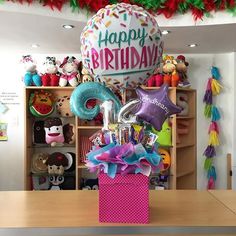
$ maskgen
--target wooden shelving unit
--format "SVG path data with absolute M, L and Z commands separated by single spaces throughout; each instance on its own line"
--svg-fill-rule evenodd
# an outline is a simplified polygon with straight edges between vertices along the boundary
M 163 147 L 168 149 L 171 155 L 172 160 L 169 176 L 169 189 L 196 189 L 196 91 L 192 89 L 169 88 L 169 98 L 176 104 L 176 96 L 178 92 L 187 93 L 189 98 L 189 112 L 188 116 L 184 117 L 174 115 L 171 117 L 172 127 L 172 147 Z M 29 95 L 35 90 L 48 90 L 55 96 L 71 95 L 74 88 L 70 87 L 26 87 L 25 90 L 25 190 L 31 190 L 31 181 L 30 177 L 31 173 L 30 169 L 31 165 L 31 158 L 34 152 L 46 150 L 46 152 L 51 153 L 57 151 L 71 151 L 76 153 L 76 170 L 75 174 L 76 182 L 76 189 L 79 189 L 81 179 L 86 168 L 85 164 L 81 162 L 82 158 L 81 152 L 82 154 L 81 146 L 84 137 L 89 137 L 103 127 L 100 125 L 96 125 L 92 122 L 86 122 L 82 121 L 78 118 L 70 118 L 70 122 L 73 121 L 76 127 L 76 141 L 74 145 L 67 145 L 60 147 L 52 147 L 45 145 L 34 145 L 32 141 L 32 129 L 35 118 L 30 113 L 28 107 Z M 189 133 L 180 137 L 181 142 L 177 143 L 176 134 L 177 136 L 177 124 L 178 120 L 185 120 L 189 122 Z M 135 92 L 127 90 L 123 92 L 123 100 L 124 104 L 130 97 L 135 97 Z M 159 89 L 152 87 L 152 88 L 142 87 L 146 89 Z

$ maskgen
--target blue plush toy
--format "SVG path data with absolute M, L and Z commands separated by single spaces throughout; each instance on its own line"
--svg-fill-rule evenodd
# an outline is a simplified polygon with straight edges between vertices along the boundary
M 36 64 L 35 62 L 30 55 L 26 55 L 28 56 L 23 56 L 22 61 L 21 61 L 24 66 L 24 68 L 26 72 L 23 79 L 25 85 L 28 86 L 40 86 L 42 85 L 41 78 L 38 74 L 36 68 Z

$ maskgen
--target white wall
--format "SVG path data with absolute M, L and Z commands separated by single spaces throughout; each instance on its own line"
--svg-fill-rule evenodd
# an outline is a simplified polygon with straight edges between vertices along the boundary
M 207 180 L 206 177 L 206 173 L 203 167 L 205 158 L 202 155 L 207 145 L 209 135 L 207 133 L 210 121 L 205 118 L 203 114 L 204 110 L 203 98 L 207 81 L 211 74 L 210 69 L 212 65 L 217 66 L 220 70 L 222 77 L 222 83 L 224 88 L 221 94 L 214 99 L 219 110 L 221 111 L 222 117 L 218 123 L 220 127 L 220 139 L 221 145 L 216 149 L 217 155 L 214 160 L 214 164 L 216 168 L 217 176 L 216 188 L 222 189 L 226 189 L 227 184 L 226 159 L 226 155 L 233 152 L 233 125 L 234 117 L 233 113 L 234 107 L 234 57 L 234 53 L 229 53 L 225 54 L 218 54 L 214 55 L 210 54 L 205 54 L 185 55 L 190 64 L 189 69 L 189 77 L 193 86 L 197 91 L 197 183 L 198 189 L 206 189 Z
M 216 103 L 222 112 L 222 118 L 219 123 L 221 130 L 220 140 L 222 144 L 217 150 L 217 156 L 215 159 L 215 164 L 218 176 L 216 187 L 222 189 L 226 188 L 226 153 L 232 153 L 236 145 L 236 141 L 233 130 L 235 130 L 236 122 L 236 110 L 234 110 L 234 104 L 236 104 L 236 95 L 234 95 L 234 81 L 235 77 L 234 70 L 236 62 L 234 53 L 213 55 L 211 54 L 192 54 L 186 55 L 186 59 L 190 63 L 189 68 L 189 77 L 193 87 L 197 89 L 197 175 L 198 189 L 206 189 L 206 174 L 203 168 L 204 158 L 202 154 L 207 144 L 208 137 L 207 132 L 210 121 L 205 119 L 203 112 L 204 107 L 202 101 L 207 80 L 210 76 L 210 69 L 212 65 L 219 67 L 223 78 L 222 83 L 224 87 L 223 93 L 217 98 Z M 6 142 L 0 142 L 0 190 L 19 190 L 23 189 L 23 154 L 24 120 L 23 113 L 24 109 L 23 102 L 23 83 L 21 82 L 19 65 L 18 65 L 21 55 L 0 55 L 1 83 L 0 91 L 16 92 L 19 96 L 19 105 L 12 105 L 4 117 L 0 117 L 0 119 L 7 119 L 9 126 L 8 132 L 9 140 Z M 35 55 L 35 58 L 40 64 L 46 55 Z M 57 58 L 62 61 L 64 55 L 58 55 Z

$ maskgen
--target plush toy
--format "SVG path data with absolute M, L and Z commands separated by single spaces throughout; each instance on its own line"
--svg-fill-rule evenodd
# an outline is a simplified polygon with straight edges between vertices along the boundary
M 178 116 L 187 116 L 189 113 L 188 95 L 185 93 L 177 93 L 176 104 L 183 109 L 182 110 L 179 114 L 178 112 Z
M 84 179 L 83 187 L 82 185 L 82 190 L 98 190 L 98 179 L 87 179 L 85 181 Z
M 56 58 L 54 57 L 46 57 L 46 59 L 44 63 L 43 62 L 44 70 L 44 74 L 41 76 L 42 80 L 42 85 L 45 86 L 58 86 L 59 84 L 60 75 L 58 71 L 58 66 L 56 66 L 61 64 L 60 61 L 56 61 Z
M 161 131 L 158 132 L 153 126 L 152 128 L 152 132 L 158 135 L 157 141 L 156 142 L 161 146 L 171 146 L 172 144 L 172 132 L 170 124 L 167 120 L 163 123 Z
M 160 67 L 155 70 L 153 75 L 148 79 L 147 86 L 150 87 L 160 87 L 163 83 L 163 74 L 161 72 L 162 68 Z
M 50 154 L 46 162 L 46 164 L 48 167 L 48 174 L 51 175 L 63 175 L 64 173 L 65 167 L 69 166 L 68 165 L 68 160 L 66 156 L 62 153 L 58 152 L 53 152 L 55 153 Z
M 50 185 L 49 183 L 49 179 L 47 175 L 39 175 L 33 174 L 32 177 L 32 186 L 33 190 L 48 190 Z
M 25 86 L 40 86 L 42 85 L 41 78 L 38 73 L 36 67 L 36 63 L 32 58 L 30 55 L 25 55 L 27 56 L 23 56 L 21 62 L 23 64 L 25 72 L 24 78 L 23 79 Z
M 68 152 L 64 154 L 66 157 L 68 161 L 68 165 L 64 168 L 66 174 L 67 173 L 75 172 L 76 162 L 76 157 L 75 153 L 71 152 Z
M 74 144 L 75 142 L 75 126 L 76 125 L 69 123 L 63 126 L 64 142 L 64 143 L 69 144 Z
M 188 82 L 187 72 L 187 68 L 189 64 L 189 63 L 185 61 L 185 57 L 182 55 L 178 55 L 180 56 L 177 56 L 176 62 L 177 62 L 176 66 L 176 70 L 178 73 L 180 81 L 178 86 L 181 87 L 190 87 L 191 85 L 189 81 Z
M 163 58 L 163 69 L 162 67 L 163 73 L 163 82 L 168 85 L 173 87 L 177 87 L 179 82 L 179 77 L 177 72 L 176 71 L 176 65 L 177 63 L 173 56 L 165 55 Z
M 77 187 L 76 186 L 75 176 L 64 176 L 64 182 L 61 184 L 60 185 L 61 189 L 66 190 L 73 190 Z
M 51 185 L 49 190 L 60 190 L 62 189 L 61 186 L 64 181 L 64 176 L 60 175 L 52 175 L 48 177 L 50 178 L 49 179 L 50 185 Z
M 34 173 L 47 173 L 47 172 L 48 166 L 47 168 L 46 162 L 49 157 L 49 154 L 45 153 L 34 153 L 31 162 L 31 172 Z
M 45 137 L 44 122 L 45 121 L 39 120 L 38 120 L 34 122 L 33 129 L 33 139 L 35 144 L 45 144 L 46 142 Z
M 70 107 L 70 96 L 61 96 L 63 97 L 58 97 L 56 103 L 56 109 L 59 115 L 63 117 L 73 117 L 74 115 L 71 110 Z
M 162 168 L 161 172 L 167 171 L 170 167 L 171 163 L 171 159 L 170 155 L 168 151 L 162 148 L 158 148 L 158 152 L 162 159 L 163 166 L 163 170 Z
M 36 91 L 30 95 L 29 103 L 29 107 L 31 114 L 37 117 L 46 117 L 51 114 L 54 110 L 53 102 L 52 98 L 52 94 L 48 92 L 44 91 Z
M 88 82 L 92 82 L 95 80 L 93 78 L 89 73 L 87 69 L 83 68 L 82 71 L 82 83 Z
M 52 117 L 48 118 L 47 118 L 44 123 L 45 135 L 45 139 L 47 144 L 51 144 L 51 146 L 61 145 L 63 144 L 65 139 L 64 138 L 62 122 L 60 118 L 54 117 L 55 118 Z
M 60 64 L 60 68 L 62 68 L 62 73 L 60 77 L 59 85 L 62 87 L 63 87 L 67 86 L 68 82 L 72 87 L 76 87 L 79 83 L 80 79 L 80 75 L 78 72 L 79 62 L 76 58 L 72 56 L 73 57 L 66 56 L 68 57 L 65 57 L 61 65 Z

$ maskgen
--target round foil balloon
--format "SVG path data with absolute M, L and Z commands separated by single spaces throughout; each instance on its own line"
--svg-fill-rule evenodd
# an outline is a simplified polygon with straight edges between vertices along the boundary
M 121 3 L 114 5 L 109 5 L 104 8 L 99 10 L 88 22 L 81 35 L 81 52 L 83 64 L 97 80 L 99 82 L 105 82 L 105 84 L 113 89 L 130 88 L 135 88 L 139 85 L 144 84 L 155 68 L 159 65 L 162 55 L 163 47 L 163 43 L 161 39 L 161 32 L 154 17 L 142 8 L 137 6 L 123 3 Z

